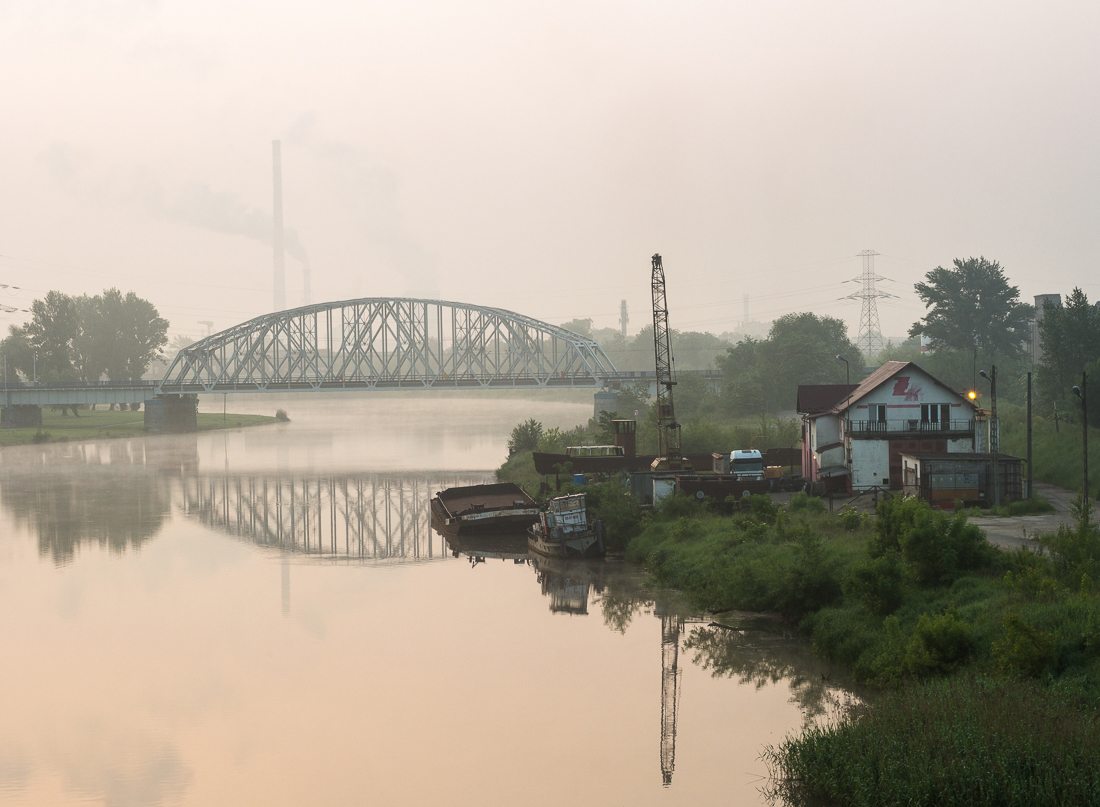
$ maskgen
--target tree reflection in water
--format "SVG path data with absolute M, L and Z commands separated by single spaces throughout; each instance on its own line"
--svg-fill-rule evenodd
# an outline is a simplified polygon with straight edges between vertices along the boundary
M 39 554 L 59 565 L 70 563 L 81 543 L 93 543 L 117 553 L 139 547 L 158 533 L 168 517 L 171 504 L 171 479 L 195 463 L 195 445 L 174 442 L 147 449 L 143 440 L 117 440 L 101 443 L 63 444 L 42 448 L 6 449 L 0 476 L 0 503 L 16 522 L 37 536 Z
M 852 702 L 851 683 L 843 678 L 840 670 L 814 654 L 806 642 L 759 626 L 728 627 L 712 624 L 693 628 L 684 642 L 684 649 L 693 653 L 692 662 L 712 672 L 712 676 L 736 678 L 742 684 L 753 684 L 756 688 L 786 682 L 792 693 L 791 702 L 799 707 L 806 723 L 810 723 Z

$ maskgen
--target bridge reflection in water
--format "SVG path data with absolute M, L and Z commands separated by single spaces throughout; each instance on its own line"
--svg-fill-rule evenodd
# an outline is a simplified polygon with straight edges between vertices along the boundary
M 311 472 L 244 475 L 202 475 L 182 479 L 182 511 L 209 527 L 256 544 L 319 560 L 363 564 L 396 564 L 421 563 L 443 559 L 447 556 L 442 539 L 436 540 L 430 526 L 430 499 L 443 488 L 484 481 L 484 475 L 365 474 L 320 476 Z

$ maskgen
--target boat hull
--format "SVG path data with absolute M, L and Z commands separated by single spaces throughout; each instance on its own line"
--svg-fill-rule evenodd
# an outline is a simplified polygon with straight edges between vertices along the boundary
M 601 536 L 594 530 L 587 530 L 583 532 L 574 533 L 562 538 L 547 537 L 536 524 L 529 532 L 528 543 L 529 551 L 549 558 L 592 558 L 601 557 L 606 554 Z

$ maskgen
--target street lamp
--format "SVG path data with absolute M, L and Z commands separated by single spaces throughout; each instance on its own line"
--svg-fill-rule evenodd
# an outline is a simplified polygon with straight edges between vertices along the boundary
M 1088 434 L 1087 411 L 1087 376 L 1083 371 L 1081 385 L 1072 387 L 1073 393 L 1082 401 L 1083 452 L 1083 499 L 1084 511 L 1087 518 L 1090 512 L 1089 508 L 1088 465 Z
M 37 385 L 37 374 L 36 370 L 37 358 L 37 351 L 34 351 L 33 361 L 32 366 L 32 374 L 33 382 Z
M 996 387 L 997 367 L 993 364 L 990 375 L 983 370 L 978 372 L 981 376 L 989 381 L 991 385 L 991 406 L 990 435 L 991 471 L 993 479 L 993 507 L 1000 506 L 1000 490 L 998 482 L 999 427 L 997 415 L 997 400 Z
M 849 451 L 848 444 L 851 422 L 849 408 L 850 410 L 850 366 L 848 360 L 839 354 L 835 357 L 846 364 L 846 396 L 844 436 L 844 444 L 845 464 L 848 464 Z M 830 498 L 830 507 L 832 506 Z

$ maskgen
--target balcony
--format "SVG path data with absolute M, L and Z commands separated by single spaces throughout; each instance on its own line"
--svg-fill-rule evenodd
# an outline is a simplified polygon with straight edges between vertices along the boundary
M 852 439 L 880 439 L 892 437 L 932 438 L 937 437 L 949 438 L 970 437 L 974 435 L 975 423 L 974 419 L 927 422 L 916 419 L 897 419 L 884 422 L 851 420 L 849 426 Z

